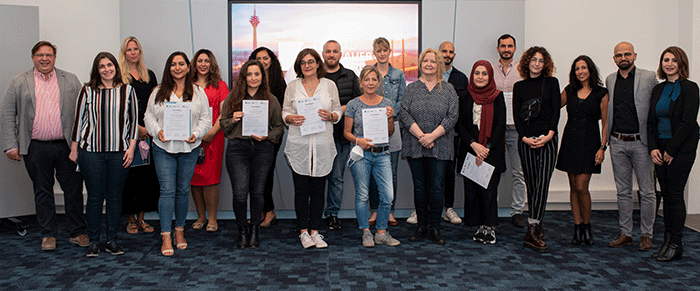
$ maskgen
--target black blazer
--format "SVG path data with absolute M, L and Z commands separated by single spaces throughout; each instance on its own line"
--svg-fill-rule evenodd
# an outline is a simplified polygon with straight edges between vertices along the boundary
M 672 137 L 666 147 L 666 152 L 673 157 L 675 157 L 680 154 L 686 156 L 689 154 L 695 156 L 699 138 L 699 127 L 697 121 L 699 106 L 699 92 L 698 85 L 688 79 L 680 81 L 681 93 L 677 100 L 670 103 L 670 113 Z M 648 147 L 650 152 L 655 149 L 659 149 L 659 142 L 655 109 L 666 82 L 657 85 L 653 88 L 651 98 L 647 123 L 648 139 Z
M 465 74 L 453 66 L 452 71 L 449 76 L 448 80 L 445 80 L 449 83 L 452 84 L 456 92 L 459 93 L 467 90 L 468 82 L 469 84 L 468 78 Z
M 490 148 L 489 155 L 485 161 L 495 167 L 495 172 L 500 174 L 506 170 L 505 151 L 506 110 L 503 93 L 501 91 L 494 101 L 494 117 L 491 137 L 487 142 L 486 147 Z M 470 144 L 475 141 L 478 142 L 479 132 L 477 125 L 473 125 L 473 107 L 474 101 L 467 90 L 459 94 L 459 116 L 456 128 L 462 139 L 459 151 L 459 163 L 458 167 L 461 169 L 467 152 L 476 155 Z

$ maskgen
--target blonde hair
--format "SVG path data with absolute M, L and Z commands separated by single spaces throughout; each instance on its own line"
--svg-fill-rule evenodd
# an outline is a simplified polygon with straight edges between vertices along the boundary
M 144 61 L 142 46 L 141 45 L 137 38 L 133 36 L 129 36 L 122 42 L 118 58 L 119 66 L 121 70 L 122 80 L 125 84 L 129 84 L 132 78 L 131 77 L 130 70 L 125 54 L 128 43 L 132 41 L 136 43 L 140 53 L 139 55 L 139 59 L 136 64 L 138 73 L 141 80 L 146 83 L 150 82 L 150 77 Z
M 376 50 L 379 48 L 391 50 L 391 47 L 388 40 L 386 38 L 382 37 L 377 37 L 373 42 L 373 49 Z
M 419 71 L 422 75 L 423 74 L 422 69 L 422 63 L 425 57 L 428 53 L 433 53 L 436 57 L 437 65 L 437 74 L 436 79 L 437 77 L 438 84 L 443 80 L 443 76 L 445 71 L 445 67 L 444 60 L 441 53 L 440 53 L 436 50 L 432 48 L 428 48 L 421 53 L 419 57 Z

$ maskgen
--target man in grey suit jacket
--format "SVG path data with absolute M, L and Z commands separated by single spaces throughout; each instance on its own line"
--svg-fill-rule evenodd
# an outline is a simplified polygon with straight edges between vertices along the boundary
M 647 135 L 646 126 L 652 89 L 657 83 L 654 72 L 634 67 L 636 56 L 633 45 L 624 41 L 615 46 L 613 59 L 618 67 L 618 71 L 609 75 L 606 79 L 606 86 L 609 92 L 608 119 L 607 129 L 610 148 L 610 154 L 617 191 L 620 231 L 616 239 L 607 244 L 612 247 L 620 247 L 633 244 L 632 235 L 633 224 L 632 217 L 633 207 L 632 172 L 636 173 L 640 197 L 640 228 L 641 234 L 638 249 L 644 251 L 651 249 L 652 245 L 651 241 L 655 216 L 656 197 L 654 191 L 652 172 L 653 165 L 647 146 Z
M 13 78 L 8 87 L 1 109 L 2 140 L 3 150 L 9 159 L 20 162 L 24 156 L 24 164 L 33 183 L 37 219 L 41 229 L 43 250 L 55 250 L 58 231 L 53 189 L 54 183 L 54 173 L 64 193 L 67 224 L 70 235 L 69 241 L 85 248 L 90 244 L 86 232 L 86 223 L 83 211 L 83 201 L 82 176 L 76 169 L 76 164 L 69 160 L 71 136 L 74 123 L 76 101 L 81 88 L 78 78 L 73 74 L 54 68 L 56 56 L 56 47 L 47 41 L 40 41 L 32 49 L 32 57 L 34 68 Z

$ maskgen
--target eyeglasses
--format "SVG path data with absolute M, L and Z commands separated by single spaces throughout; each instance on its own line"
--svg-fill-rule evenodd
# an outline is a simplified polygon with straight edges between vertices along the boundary
M 54 57 L 54 54 L 34 54 L 35 57 L 39 58 L 50 57 L 48 58 Z
M 544 59 L 540 59 L 533 57 L 529 60 L 532 62 L 540 63 L 544 63 L 545 61 Z
M 624 56 L 625 58 L 629 58 L 633 55 L 632 54 L 631 52 L 625 52 L 624 54 L 620 53 L 614 55 L 614 58 L 619 59 L 620 59 Z
M 313 59 L 310 60 L 306 62 L 304 61 L 300 61 L 299 63 L 301 67 L 302 65 L 302 67 L 307 65 L 307 64 L 311 66 L 315 64 L 317 62 Z

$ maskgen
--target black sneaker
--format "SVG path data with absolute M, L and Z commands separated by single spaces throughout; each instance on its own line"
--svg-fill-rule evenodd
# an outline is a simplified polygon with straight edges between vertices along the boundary
M 90 258 L 91 257 L 96 257 L 99 255 L 100 247 L 99 243 L 97 242 L 91 242 L 87 248 L 86 251 L 86 257 Z
M 523 227 L 527 226 L 527 223 L 523 215 L 521 214 L 514 214 L 512 217 L 512 224 L 517 227 Z
M 332 230 L 341 229 L 341 225 L 337 217 L 337 216 L 332 215 L 327 217 L 327 226 L 329 230 Z
M 483 242 L 484 240 L 485 234 L 485 230 L 483 226 L 480 226 L 474 235 L 473 238 L 474 241 Z
M 488 227 L 484 230 L 484 234 L 483 243 L 486 244 L 494 244 L 496 243 L 496 239 L 495 230 L 493 227 Z
M 124 252 L 120 246 L 114 241 L 109 241 L 105 246 L 105 250 L 113 255 L 120 255 L 124 254 Z

